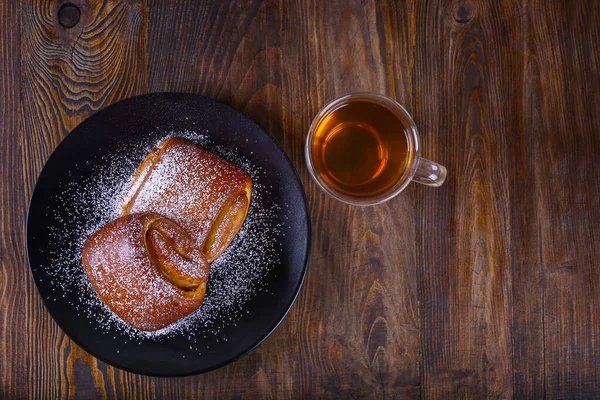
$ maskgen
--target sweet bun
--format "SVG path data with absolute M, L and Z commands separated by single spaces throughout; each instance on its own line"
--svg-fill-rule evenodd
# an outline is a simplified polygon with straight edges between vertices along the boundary
M 199 146 L 181 138 L 170 138 L 151 151 L 136 171 L 133 182 L 123 201 L 122 208 L 122 215 L 143 212 L 153 212 L 164 216 L 178 223 L 194 238 L 209 262 L 213 261 L 226 249 L 241 227 L 248 211 L 252 189 L 252 180 L 244 171 L 220 157 Z
M 196 242 L 176 223 L 160 215 L 151 213 L 137 213 L 121 217 L 111 222 L 89 237 L 83 246 L 82 257 L 83 267 L 90 281 L 101 300 L 116 314 L 123 320 L 135 328 L 145 331 L 154 331 L 165 327 L 196 310 L 204 300 L 209 272 L 209 264 Z

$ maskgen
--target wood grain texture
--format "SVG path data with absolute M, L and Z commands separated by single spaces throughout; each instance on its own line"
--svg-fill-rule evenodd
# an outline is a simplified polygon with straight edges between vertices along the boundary
M 415 116 L 423 132 L 423 147 L 429 156 L 446 165 L 453 174 L 438 192 L 419 187 L 419 204 L 420 232 L 419 277 L 423 336 L 424 388 L 427 396 L 444 397 L 506 398 L 513 394 L 511 315 L 512 300 L 510 291 L 512 284 L 509 222 L 506 211 L 510 198 L 507 176 L 502 172 L 509 169 L 507 138 L 513 113 L 509 89 L 503 82 L 510 82 L 512 70 L 509 25 L 519 22 L 512 11 L 518 4 L 491 2 L 454 3 L 447 7 L 438 6 L 418 8 L 416 17 L 424 23 L 417 27 L 417 42 L 424 43 L 417 55 L 416 70 L 423 73 L 426 78 L 417 81 L 417 91 L 420 95 L 419 109 Z
M 600 146 L 600 128 L 596 105 L 600 100 L 600 58 L 596 45 L 600 37 L 597 27 L 600 22 L 600 5 L 595 3 L 588 6 L 578 3 L 554 3 L 549 7 L 541 7 L 531 20 L 531 48 L 536 57 L 540 92 L 539 105 L 542 117 L 538 123 L 528 127 L 537 139 L 534 149 L 539 155 L 540 162 L 537 181 L 540 251 L 543 280 L 543 314 L 546 393 L 549 398 L 590 398 L 599 396 L 600 380 L 600 293 L 597 288 L 600 281 L 600 237 L 598 227 L 600 220 L 600 195 L 596 172 Z M 562 24 L 551 23 L 560 19 Z
M 325 102 L 348 92 L 361 91 L 375 91 L 390 94 L 406 104 L 410 104 L 409 70 L 412 59 L 410 51 L 402 57 L 390 49 L 410 49 L 410 37 L 399 27 L 410 25 L 410 11 L 397 5 L 370 1 L 315 1 L 289 5 L 283 27 L 284 33 L 292 31 L 298 26 L 305 26 L 305 32 L 286 35 L 283 45 L 284 74 L 283 101 L 286 136 L 294 138 L 293 149 L 286 149 L 296 163 L 307 189 L 314 231 L 313 252 L 306 288 L 293 311 L 300 326 L 311 327 L 320 326 L 321 330 L 303 335 L 301 364 L 317 366 L 294 378 L 305 385 L 297 393 L 302 397 L 315 393 L 319 396 L 336 397 L 420 397 L 420 351 L 416 276 L 415 227 L 407 222 L 407 216 L 415 214 L 414 188 L 409 189 L 403 196 L 383 205 L 367 208 L 350 207 L 325 196 L 308 177 L 303 160 L 303 144 L 312 117 Z M 381 45 L 387 36 L 389 47 Z
M 509 161 L 516 166 L 509 174 L 511 201 L 514 205 L 510 210 L 511 231 L 510 248 L 512 263 L 512 271 L 513 319 L 512 323 L 513 345 L 513 361 L 515 396 L 522 398 L 544 398 L 545 392 L 543 278 L 540 249 L 541 243 L 538 214 L 540 194 L 537 190 L 535 182 L 540 180 L 540 155 L 536 148 L 540 139 L 538 127 L 543 117 L 540 107 L 541 86 L 539 81 L 540 67 L 532 50 L 531 34 L 533 29 L 530 13 L 525 13 L 521 19 L 521 23 L 512 25 L 511 34 L 520 39 L 512 42 L 514 61 L 513 69 L 521 69 L 520 73 L 513 76 L 513 84 L 510 96 L 515 99 L 512 112 L 515 114 L 508 128 L 512 134 L 507 136 L 508 148 L 513 150 Z
M 281 64 L 280 27 L 282 15 L 280 2 L 246 1 L 222 2 L 150 1 L 149 55 L 150 59 L 150 91 L 176 91 L 196 93 L 219 100 L 245 113 L 274 135 L 280 142 L 284 140 L 281 115 Z M 296 382 L 291 379 L 294 363 L 299 357 L 297 348 L 286 332 L 291 327 L 289 317 L 268 340 L 256 350 L 235 363 L 202 376 L 166 382 L 162 389 L 162 396 L 174 398 L 183 397 L 217 397 L 282 398 L 287 393 L 294 393 Z M 177 47 L 176 52 L 170 49 L 175 42 Z
M 0 130 L 2 147 L 0 193 L 0 398 L 593 398 L 600 397 L 600 245 L 600 179 L 596 168 L 600 150 L 600 5 L 597 1 L 437 0 L 231 0 L 82 0 L 70 1 L 82 11 L 80 21 L 70 30 L 57 23 L 61 1 L 0 2 Z M 228 103 L 261 124 L 279 141 L 299 172 L 310 204 L 313 229 L 312 257 L 303 290 L 285 321 L 260 347 L 233 364 L 201 376 L 167 379 L 138 376 L 103 364 L 74 344 L 61 332 L 43 307 L 26 265 L 24 227 L 27 202 L 43 163 L 62 138 L 88 115 L 113 102 L 142 92 L 177 91 L 201 94 Z M 366 208 L 348 207 L 325 196 L 310 179 L 304 164 L 303 141 L 313 116 L 329 100 L 351 91 L 376 91 L 396 98 L 412 114 L 421 132 L 422 155 L 448 166 L 449 178 L 440 190 L 411 184 L 400 196 L 380 206 Z
M 23 188 L 22 149 L 20 145 L 23 130 L 19 113 L 20 97 L 20 75 L 19 71 L 20 37 L 18 30 L 13 29 L 20 21 L 20 9 L 13 7 L 7 2 L 0 2 L 0 147 L 2 151 L 0 158 L 0 345 L 0 397 L 12 398 L 25 397 L 25 388 L 22 380 L 26 375 L 26 356 L 23 351 L 26 346 L 26 339 L 23 333 L 29 331 L 28 322 L 24 314 L 25 302 L 21 289 L 33 285 L 26 267 L 24 228 L 24 221 L 27 202 Z
M 141 1 L 79 0 L 71 2 L 81 10 L 81 20 L 71 29 L 64 29 L 58 22 L 59 2 L 23 2 L 21 7 L 22 19 L 20 55 L 22 132 L 17 138 L 17 144 L 22 150 L 22 160 L 17 164 L 22 170 L 24 183 L 20 189 L 25 200 L 29 198 L 36 178 L 49 155 L 67 133 L 93 112 L 118 100 L 147 91 L 147 5 Z M 136 378 L 129 376 L 115 381 L 115 375 L 122 376 L 111 367 L 107 367 L 72 343 L 57 326 L 44 308 L 31 279 L 20 287 L 26 289 L 25 306 L 17 311 L 25 316 L 15 332 L 28 332 L 25 346 L 20 349 L 23 354 L 20 362 L 30 367 L 19 379 L 28 398 L 81 398 L 104 397 L 118 386 L 125 385 Z M 23 258 L 14 268 L 27 269 Z M 20 237 L 25 234 L 20 226 Z M 25 256 L 22 248 L 20 255 Z

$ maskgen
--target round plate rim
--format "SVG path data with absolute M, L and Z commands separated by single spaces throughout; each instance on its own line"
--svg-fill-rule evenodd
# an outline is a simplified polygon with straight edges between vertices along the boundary
M 120 100 L 94 112 L 82 121 L 68 133 L 52 151 L 48 157 L 38 175 L 32 192 L 29 198 L 29 202 L 25 219 L 25 234 L 27 262 L 30 274 L 37 292 L 46 310 L 52 319 L 66 336 L 81 348 L 94 357 L 105 363 L 121 370 L 145 376 L 160 377 L 182 377 L 198 375 L 221 368 L 238 360 L 258 347 L 275 331 L 287 316 L 297 299 L 303 286 L 307 273 L 311 250 L 312 238 L 312 231 L 310 213 L 305 190 L 298 173 L 292 161 L 274 137 L 261 126 L 242 112 L 227 104 L 205 96 L 190 93 L 176 92 L 155 92 L 130 97 Z M 36 193 L 40 179 L 46 169 L 47 165 L 55 155 L 58 148 L 82 125 L 92 118 L 96 118 L 114 106 L 126 102 L 145 97 L 160 97 L 162 96 L 173 96 L 201 98 L 209 102 L 213 102 L 230 109 L 236 114 L 258 128 L 282 153 L 285 161 L 294 173 L 294 177 L 301 190 L 307 231 L 307 237 L 305 253 L 300 280 L 296 286 L 294 295 L 289 304 L 285 307 L 285 311 L 260 339 L 260 340 L 237 355 L 213 366 L 196 370 L 183 374 L 157 374 L 145 371 L 141 371 L 131 368 L 120 366 L 106 359 L 101 355 L 91 351 L 63 327 L 52 314 L 45 298 L 40 291 L 30 260 L 30 243 L 29 233 L 30 215 L 33 199 Z

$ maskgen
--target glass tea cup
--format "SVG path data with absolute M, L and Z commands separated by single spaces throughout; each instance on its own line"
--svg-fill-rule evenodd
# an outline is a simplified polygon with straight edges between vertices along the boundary
M 446 167 L 421 157 L 418 131 L 414 122 L 406 110 L 394 100 L 379 94 L 366 92 L 348 94 L 332 101 L 323 107 L 312 121 L 305 144 L 305 154 L 309 172 L 319 187 L 333 198 L 352 205 L 372 205 L 382 203 L 396 196 L 412 181 L 431 186 L 440 187 L 447 175 Z

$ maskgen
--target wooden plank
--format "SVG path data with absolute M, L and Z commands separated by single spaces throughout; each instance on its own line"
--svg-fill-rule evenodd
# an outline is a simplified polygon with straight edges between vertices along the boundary
M 23 150 L 21 161 L 13 160 L 14 164 L 23 166 L 24 198 L 28 198 L 44 162 L 63 137 L 80 122 L 95 111 L 113 102 L 147 90 L 147 17 L 145 1 L 81 1 L 72 2 L 80 10 L 80 19 L 73 28 L 64 28 L 58 21 L 60 2 L 20 2 L 22 9 L 21 30 L 22 119 L 25 133 L 18 139 Z M 126 387 L 131 377 L 122 378 L 112 367 L 107 367 L 70 341 L 56 325 L 44 308 L 33 284 L 30 280 L 26 286 L 24 304 L 14 311 L 25 316 L 17 320 L 12 332 L 27 333 L 25 346 L 19 349 L 24 355 L 23 363 L 29 366 L 25 373 L 17 378 L 30 398 L 101 397 L 116 393 L 115 386 Z M 27 264 L 15 262 L 14 267 L 25 269 Z M 142 387 L 139 394 L 150 393 L 151 388 Z
M 278 1 L 188 2 L 153 1 L 150 4 L 149 54 L 150 60 L 150 91 L 177 91 L 197 93 L 227 103 L 248 115 L 275 136 L 281 143 L 286 140 L 283 134 L 281 115 L 281 52 L 280 45 L 281 5 Z M 176 382 L 163 382 L 162 395 L 168 397 L 194 397 L 233 398 L 243 396 L 252 398 L 287 397 L 292 391 L 293 380 L 289 372 L 295 357 L 284 345 L 290 341 L 284 333 L 287 321 L 261 347 L 233 364 L 201 376 L 185 378 Z M 270 345 L 267 351 L 262 350 Z
M 20 82 L 19 65 L 20 41 L 18 26 L 21 18 L 20 8 L 8 2 L 0 2 L 0 147 L 3 151 L 0 161 L 0 372 L 0 398 L 19 398 L 25 395 L 26 389 L 19 377 L 26 376 L 27 355 L 22 351 L 27 339 L 15 326 L 23 328 L 27 326 L 27 321 L 23 312 L 26 303 L 22 295 L 23 288 L 31 284 L 26 266 L 24 231 L 23 222 L 26 210 L 26 198 L 23 188 L 23 170 L 21 164 L 21 151 L 20 140 L 23 134 L 23 128 L 19 114 L 20 94 L 19 86 Z
M 600 57 L 598 52 L 600 15 L 600 6 L 596 3 L 534 1 L 532 5 L 537 12 L 531 14 L 530 30 L 534 69 L 532 74 L 538 82 L 539 107 L 541 118 L 525 127 L 533 137 L 531 155 L 536 161 L 536 185 L 540 256 L 542 264 L 546 394 L 548 398 L 598 398 L 600 393 L 600 293 L 597 288 L 600 283 L 600 232 L 598 225 L 600 218 L 600 193 L 598 183 L 598 158 L 600 154 L 600 121 L 596 107 L 600 102 Z
M 510 246 L 512 270 L 513 320 L 512 324 L 514 381 L 515 398 L 541 398 L 545 397 L 543 284 L 542 263 L 540 251 L 541 241 L 539 226 L 539 203 L 541 199 L 536 183 L 539 179 L 540 156 L 537 147 L 540 139 L 539 132 L 543 117 L 540 107 L 540 67 L 531 39 L 533 7 L 523 6 L 521 22 L 512 26 L 521 30 L 521 39 L 510 41 L 513 52 L 513 73 L 510 97 L 515 99 L 513 124 L 507 137 L 512 167 L 509 172 L 511 197 L 510 218 L 511 227 Z M 515 56 L 521 54 L 522 60 Z
M 422 154 L 448 166 L 449 176 L 444 186 L 436 190 L 420 186 L 417 191 L 418 214 L 421 221 L 417 232 L 418 242 L 420 310 L 423 345 L 423 390 L 426 397 L 493 398 L 510 398 L 514 393 L 511 326 L 512 314 L 511 234 L 509 217 L 511 202 L 510 186 L 505 172 L 512 168 L 507 139 L 512 133 L 516 103 L 511 94 L 513 67 L 519 69 L 520 54 L 514 55 L 510 44 L 520 39 L 510 27 L 520 19 L 517 1 L 460 3 L 438 2 L 428 4 L 419 2 L 416 8 L 416 32 L 415 91 L 418 97 L 415 112 L 416 121 L 422 132 Z
M 222 2 L 202 1 L 194 2 L 151 0 L 149 6 L 149 64 L 151 92 L 172 91 L 197 93 L 223 102 L 245 113 L 265 128 L 281 142 L 286 143 L 282 126 L 281 112 L 281 63 L 280 30 L 283 5 L 277 1 L 240 1 Z M 238 398 L 242 396 L 252 398 L 284 398 L 293 392 L 292 366 L 294 354 L 289 351 L 290 338 L 284 333 L 289 325 L 287 321 L 260 347 L 233 364 L 203 375 L 175 380 L 163 380 L 157 397 L 176 398 Z M 145 377 L 143 382 L 155 382 L 160 380 Z
M 311 208 L 314 235 L 311 264 L 304 292 L 292 313 L 295 325 L 292 333 L 299 336 L 299 364 L 305 366 L 297 376 L 299 395 L 336 398 L 364 397 L 418 398 L 420 394 L 420 349 L 416 276 L 415 187 L 410 187 L 398 197 L 383 205 L 364 208 L 347 206 L 327 197 L 309 178 L 304 163 L 302 146 L 312 118 L 327 101 L 349 92 L 374 91 L 393 96 L 411 111 L 414 97 L 411 75 L 414 53 L 409 27 L 415 23 L 412 3 L 361 1 L 308 1 L 289 4 L 283 26 L 284 37 L 283 50 L 284 74 L 283 116 L 286 133 L 297 145 L 288 152 L 295 161 L 306 187 Z

